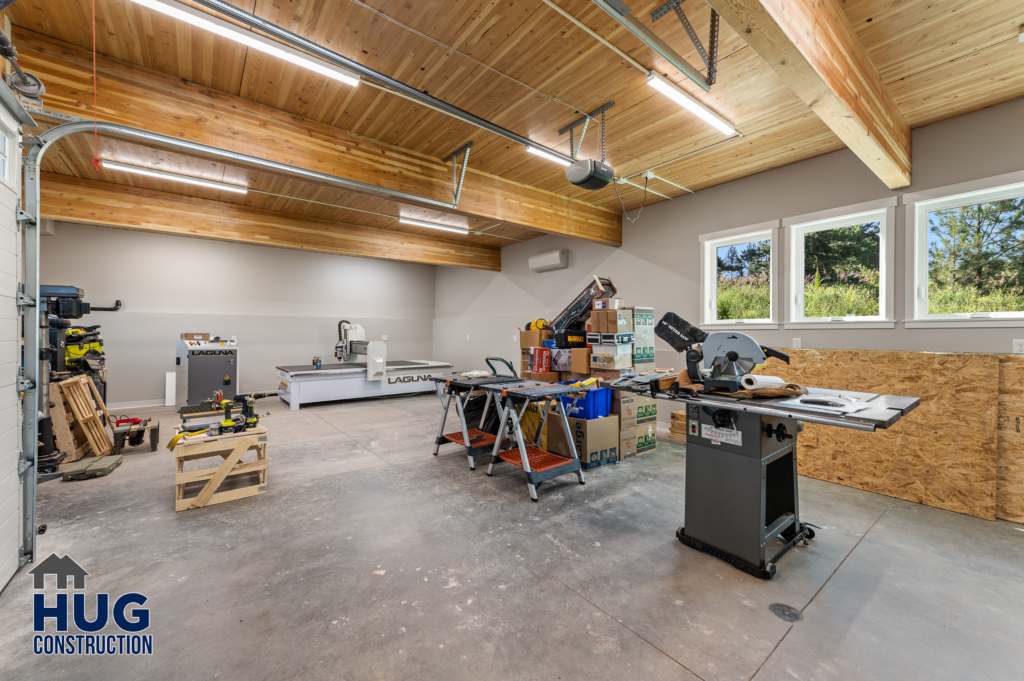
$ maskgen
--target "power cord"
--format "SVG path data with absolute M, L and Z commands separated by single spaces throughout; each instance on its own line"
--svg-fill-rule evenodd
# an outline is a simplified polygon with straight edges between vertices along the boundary
M 623 209 L 623 216 L 631 223 L 636 222 L 639 218 L 645 203 L 647 195 L 647 185 L 649 180 L 645 176 L 644 195 L 641 205 L 638 211 L 636 218 L 629 218 L 622 200 L 617 189 L 617 183 L 613 177 L 613 185 L 617 197 L 618 197 Z

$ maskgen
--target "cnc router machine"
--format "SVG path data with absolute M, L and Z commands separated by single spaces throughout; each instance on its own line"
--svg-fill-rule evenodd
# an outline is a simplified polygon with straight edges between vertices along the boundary
M 432 378 L 452 373 L 452 364 L 427 360 L 387 360 L 387 342 L 365 340 L 365 331 L 361 325 L 342 320 L 339 324 L 339 339 L 335 349 L 335 357 L 340 361 L 332 364 L 277 366 L 279 382 L 279 399 L 290 404 L 291 410 L 298 410 L 302 404 L 317 402 L 435 391 L 435 385 Z

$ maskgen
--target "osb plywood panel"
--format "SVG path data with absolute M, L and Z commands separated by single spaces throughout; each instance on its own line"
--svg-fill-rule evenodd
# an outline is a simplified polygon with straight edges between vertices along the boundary
M 1024 417 L 1024 355 L 1000 355 L 1000 378 L 997 477 L 996 506 L 996 517 L 1024 523 L 1024 434 L 1022 428 Z
M 789 366 L 773 359 L 759 372 L 779 376 L 807 386 L 920 397 L 921 406 L 888 430 L 866 433 L 810 424 L 801 438 L 800 474 L 987 519 L 996 518 L 997 423 L 1000 364 L 998 355 L 986 354 L 801 349 L 787 351 L 792 358 Z

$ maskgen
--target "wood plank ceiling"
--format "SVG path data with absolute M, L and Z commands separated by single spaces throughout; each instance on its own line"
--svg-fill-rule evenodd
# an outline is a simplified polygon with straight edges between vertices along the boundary
M 729 26 L 722 23 L 718 82 L 705 94 L 589 0 L 550 0 L 645 67 L 658 70 L 733 123 L 744 136 L 726 138 L 645 84 L 642 72 L 541 0 L 476 0 L 432 2 L 396 0 L 232 0 L 236 5 L 388 75 L 547 146 L 568 151 L 568 141 L 557 129 L 611 99 L 617 103 L 608 113 L 607 157 L 618 175 L 638 177 L 645 170 L 694 191 L 843 148 L 843 144 Z M 619 200 L 611 186 L 592 193 L 569 185 L 560 166 L 528 154 L 520 145 L 418 104 L 372 87 L 349 87 L 184 24 L 125 0 L 97 0 L 97 52 L 123 62 L 205 86 L 438 159 L 470 140 L 475 143 L 469 163 L 473 169 L 619 213 Z M 874 66 L 912 128 L 1024 96 L 1024 47 L 1016 40 L 1024 14 L 1021 0 L 838 0 Z M 89 0 L 22 0 L 5 10 L 13 25 L 84 48 L 91 47 Z M 259 190 L 396 215 L 399 205 L 240 169 L 217 169 L 222 176 L 242 173 Z M 247 205 L 314 217 L 377 226 L 366 214 L 263 194 L 243 199 Z M 162 167 L 200 173 L 213 172 L 201 162 L 110 140 L 103 143 L 114 156 L 142 162 L 162 153 Z M 60 161 L 51 160 L 47 171 L 97 179 L 88 163 L 92 153 L 83 140 L 63 145 Z M 670 13 L 653 25 L 656 33 L 693 64 L 701 62 L 678 20 Z M 524 240 L 538 235 L 537 231 L 501 224 L 487 236 L 454 237 L 492 248 L 513 242 L 495 235 Z M 702 39 L 709 33 L 710 8 L 699 0 L 692 0 L 683 6 Z M 664 0 L 629 1 L 634 15 L 650 26 L 649 14 Z M 643 199 L 643 190 L 619 185 L 626 208 L 635 209 Z M 196 191 L 107 177 L 103 180 L 200 196 Z M 590 128 L 581 156 L 599 157 L 599 135 Z M 655 178 L 650 188 L 671 197 L 686 194 L 683 190 Z M 476 230 L 491 227 L 479 221 L 464 225 Z

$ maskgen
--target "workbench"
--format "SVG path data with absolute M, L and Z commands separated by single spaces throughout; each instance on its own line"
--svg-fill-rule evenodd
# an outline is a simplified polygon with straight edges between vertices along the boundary
M 486 392 L 485 404 L 477 428 L 470 428 L 466 416 L 466 408 L 471 397 L 485 385 L 498 386 L 510 386 L 524 383 L 523 379 L 513 377 L 492 375 L 484 377 L 471 378 L 459 377 L 436 377 L 432 379 L 437 386 L 439 394 L 444 393 L 442 418 L 432 454 L 438 456 L 441 444 L 454 443 L 463 446 L 471 470 L 475 470 L 475 462 L 479 456 L 491 451 L 496 435 L 482 431 L 493 400 L 498 410 L 494 392 Z M 454 398 L 461 427 L 460 430 L 445 434 L 444 430 L 451 403 Z
M 541 483 L 565 474 L 575 473 L 580 485 L 586 484 L 581 465 L 575 446 L 573 434 L 568 422 L 567 412 L 572 410 L 581 395 L 591 390 L 585 387 L 541 383 L 534 381 L 524 381 L 513 386 L 498 384 L 483 384 L 480 389 L 493 395 L 500 408 L 499 433 L 493 444 L 491 460 L 486 473 L 491 477 L 495 465 L 502 461 L 523 468 L 531 501 L 538 502 L 537 489 Z M 542 450 L 538 446 L 550 408 L 550 403 L 555 403 L 557 416 L 571 449 L 569 457 Z M 531 403 L 539 404 L 541 417 L 533 441 L 529 444 L 525 443 L 520 423 Z M 516 442 L 507 449 L 502 448 L 510 430 Z M 572 402 L 568 411 L 563 403 L 562 397 L 572 397 Z

